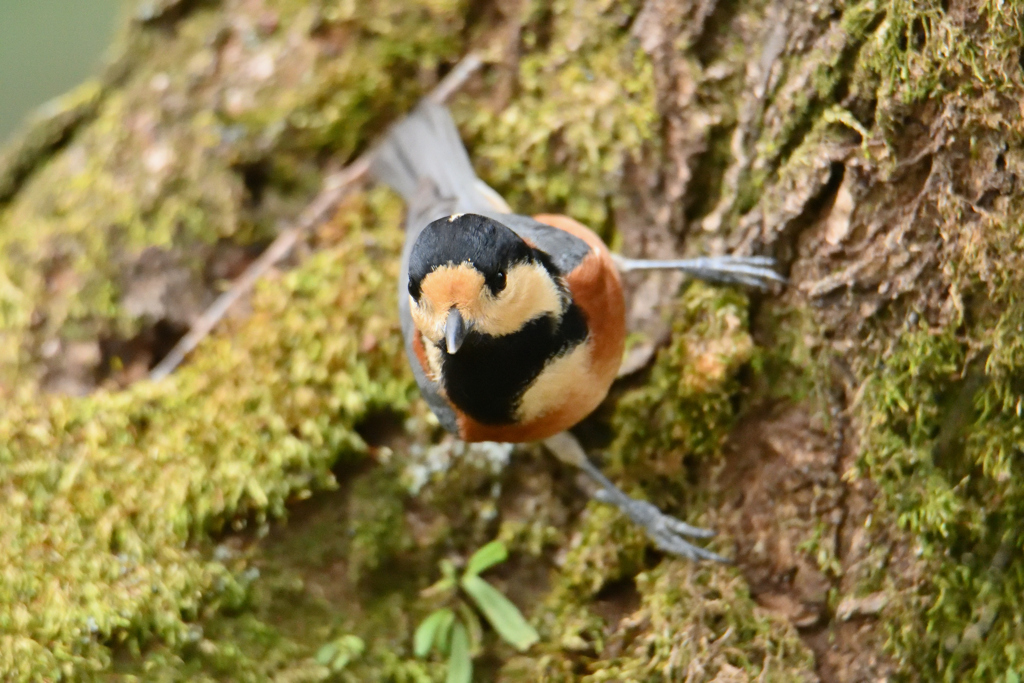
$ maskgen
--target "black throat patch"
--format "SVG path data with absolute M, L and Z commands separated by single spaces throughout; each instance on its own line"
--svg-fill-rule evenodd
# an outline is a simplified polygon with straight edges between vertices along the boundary
M 588 330 L 583 314 L 575 304 L 570 304 L 558 323 L 549 316 L 536 318 L 514 333 L 496 337 L 470 332 L 457 354 L 449 355 L 442 344 L 441 351 L 442 383 L 449 400 L 461 411 L 482 424 L 493 425 L 512 424 L 515 420 L 515 414 L 523 395 L 548 362 L 570 351 L 587 338 Z

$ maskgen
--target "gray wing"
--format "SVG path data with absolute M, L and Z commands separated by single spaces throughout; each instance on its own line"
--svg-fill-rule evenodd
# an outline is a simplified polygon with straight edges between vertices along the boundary
M 533 243 L 537 248 L 546 253 L 563 276 L 571 272 L 592 250 L 585 241 L 565 231 L 538 221 L 530 217 L 511 213 L 503 214 L 492 212 L 483 212 L 488 216 L 503 223 L 523 238 Z
M 451 406 L 441 393 L 440 385 L 428 377 L 415 351 L 414 342 L 418 332 L 413 324 L 410 308 L 408 288 L 408 272 L 410 252 L 415 241 L 415 235 L 433 219 L 428 219 L 421 223 L 412 223 L 413 220 L 424 220 L 411 214 L 414 206 L 444 207 L 444 199 L 439 197 L 418 199 L 415 203 L 409 201 L 409 215 L 406 223 L 419 226 L 414 230 L 407 227 L 407 235 L 403 250 L 398 290 L 399 313 L 406 354 L 416 381 L 426 402 L 443 427 L 450 432 L 458 434 L 456 415 Z M 431 183 L 425 182 L 420 184 L 420 193 L 436 193 L 436 187 Z M 454 209 L 454 202 L 450 202 L 447 208 Z M 447 216 L 455 211 L 448 211 Z

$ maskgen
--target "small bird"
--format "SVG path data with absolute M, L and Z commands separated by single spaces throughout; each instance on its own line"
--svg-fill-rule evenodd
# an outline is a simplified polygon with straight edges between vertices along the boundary
M 525 216 L 514 213 L 501 196 L 477 177 L 453 120 L 445 107 L 425 100 L 408 116 L 395 125 L 373 155 L 370 175 L 397 191 L 407 203 L 406 234 L 399 287 L 399 311 L 407 356 L 426 402 L 445 428 L 465 441 L 542 442 L 562 461 L 580 468 L 600 485 L 595 498 L 614 505 L 641 526 L 661 550 L 687 558 L 726 561 L 721 556 L 686 540 L 713 537 L 714 531 L 697 528 L 663 513 L 650 503 L 629 497 L 603 475 L 568 431 L 600 405 L 614 380 L 623 357 L 626 332 L 624 297 L 619 272 L 648 269 L 676 269 L 703 280 L 760 287 L 783 278 L 770 268 L 775 262 L 767 257 L 721 257 L 663 261 L 628 259 L 613 254 L 595 233 L 569 217 L 558 215 Z

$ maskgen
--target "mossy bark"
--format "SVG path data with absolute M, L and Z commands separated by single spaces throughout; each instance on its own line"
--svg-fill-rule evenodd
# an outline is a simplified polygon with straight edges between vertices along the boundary
M 495 536 L 507 542 L 513 558 L 487 576 L 531 617 L 543 640 L 519 654 L 485 630 L 476 668 L 480 680 L 808 681 L 929 680 L 1019 681 L 1024 662 L 1021 454 L 1024 449 L 1024 305 L 1021 81 L 1021 4 L 879 1 L 773 4 L 752 0 L 514 1 L 174 0 L 145 4 L 122 32 L 105 73 L 38 118 L 0 160 L 0 666 L 4 679 L 441 681 L 444 664 L 412 656 L 411 632 L 436 605 L 419 591 L 437 579 L 439 559 L 462 560 Z M 446 439 L 420 401 L 402 355 L 393 305 L 402 209 L 396 198 L 378 187 L 359 190 L 168 381 L 139 380 L 231 276 L 313 197 L 323 174 L 361 152 L 470 48 L 483 52 L 487 66 L 452 105 L 480 175 L 522 212 L 562 211 L 591 224 L 621 251 L 650 255 L 733 251 L 774 255 L 791 280 L 783 291 L 750 295 L 656 276 L 629 281 L 632 373 L 579 433 L 619 483 L 672 512 L 721 531 L 711 545 L 738 560 L 732 568 L 660 557 L 620 515 L 588 500 L 575 477 L 535 448 L 459 444 Z

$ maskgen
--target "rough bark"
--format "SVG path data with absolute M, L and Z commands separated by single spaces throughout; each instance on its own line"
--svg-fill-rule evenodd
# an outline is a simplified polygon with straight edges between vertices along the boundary
M 1024 446 L 1024 314 L 1020 216 L 1022 7 L 1013 2 L 761 2 L 757 0 L 383 0 L 371 3 L 325 0 L 167 0 L 146 3 L 120 37 L 106 72 L 34 122 L 0 160 L 0 669 L 10 679 L 442 680 L 444 663 L 412 656 L 412 631 L 437 603 L 420 591 L 438 578 L 440 559 L 462 560 L 495 536 L 510 546 L 512 560 L 487 574 L 537 625 L 542 642 L 518 654 L 486 629 L 475 664 L 479 680 L 813 681 L 940 680 L 1018 681 L 1024 662 L 1021 457 Z M 736 558 L 735 567 L 697 565 L 656 555 L 627 521 L 587 499 L 576 477 L 533 448 L 465 447 L 444 438 L 416 395 L 401 353 L 392 301 L 401 239 L 400 202 L 379 187 L 356 192 L 168 381 L 138 381 L 230 279 L 311 200 L 323 175 L 360 153 L 469 49 L 482 50 L 488 66 L 452 104 L 481 176 L 523 212 L 562 211 L 588 223 L 629 254 L 757 253 L 775 255 L 791 282 L 767 295 L 690 285 L 663 275 L 630 281 L 633 371 L 579 433 L 621 484 L 673 512 L 721 532 L 713 547 Z

